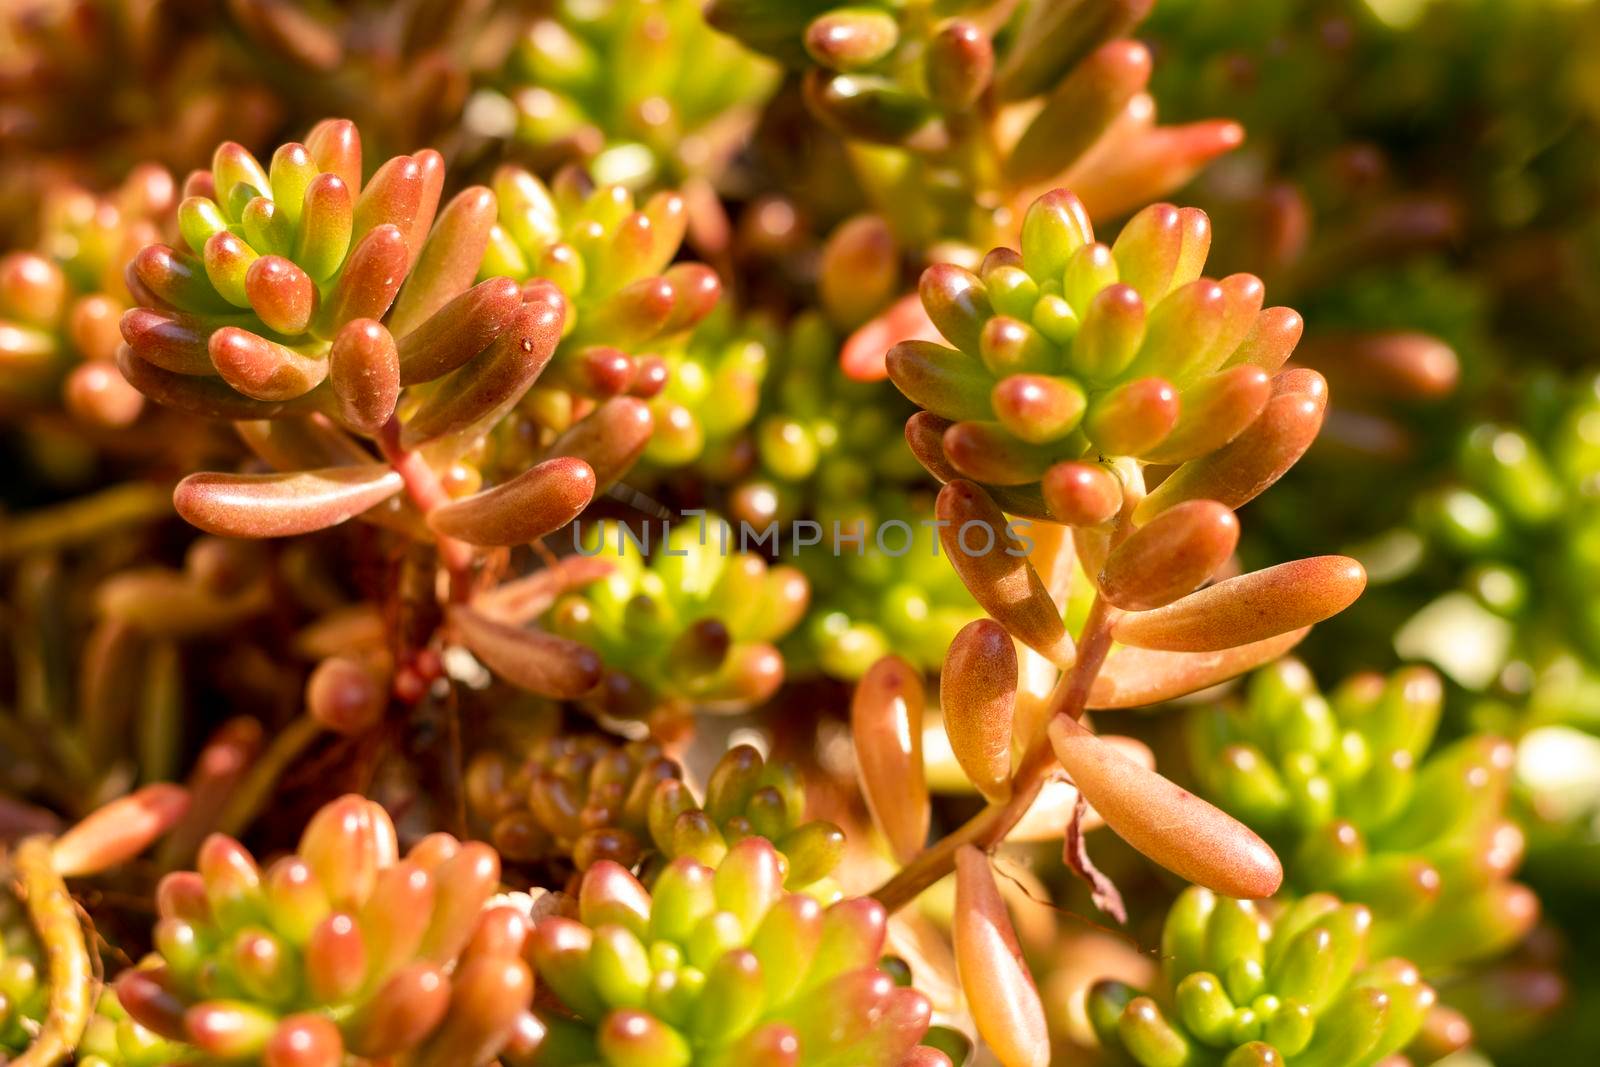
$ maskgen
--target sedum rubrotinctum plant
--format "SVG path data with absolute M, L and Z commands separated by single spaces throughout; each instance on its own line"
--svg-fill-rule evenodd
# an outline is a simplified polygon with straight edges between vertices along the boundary
M 1399 1053 L 1417 1034 L 1437 997 L 1412 963 L 1400 958 L 1368 959 L 1371 913 L 1362 905 L 1344 904 L 1330 894 L 1313 894 L 1265 914 L 1254 902 L 1223 897 L 1193 886 L 1179 896 L 1167 918 L 1161 937 L 1162 986 L 1156 998 L 1116 981 L 1097 983 L 1088 994 L 1088 1016 L 1106 1047 L 1120 1050 L 1141 1067 L 1170 1067 L 1214 1058 L 1227 1067 L 1265 1067 L 1276 1064 L 1357 1067 Z
M 1538 917 L 1537 899 L 1509 877 L 1523 857 L 1523 832 L 1508 816 L 1507 799 L 1513 768 L 1513 747 L 1503 738 L 1476 733 L 1429 752 L 1444 701 L 1441 680 L 1428 668 L 1407 668 L 1386 679 L 1376 674 L 1355 675 L 1325 698 L 1302 663 L 1288 658 L 1257 672 L 1241 705 L 1198 710 L 1188 721 L 1192 764 L 1206 794 L 1291 855 L 1291 883 L 1301 891 L 1325 889 L 1372 909 L 1372 942 L 1379 952 L 1398 952 L 1429 970 L 1498 954 L 1521 939 Z
M 471 814 L 507 861 L 527 863 L 567 859 L 581 873 L 605 859 L 653 875 L 665 861 L 686 856 L 704 863 L 716 864 L 734 843 L 751 836 L 772 842 L 785 866 L 785 886 L 825 898 L 830 891 L 821 883 L 839 862 L 844 846 L 844 833 L 828 820 L 806 820 L 804 778 L 794 765 L 766 761 L 750 745 L 735 745 L 719 760 L 707 779 L 703 807 L 683 778 L 683 769 L 652 742 L 619 744 L 600 737 L 556 737 L 532 744 L 518 763 L 493 750 L 480 753 L 468 767 L 468 802 Z
M 1156 202 L 1241 138 L 1233 122 L 1155 125 L 1150 50 L 1133 39 L 1148 0 L 583 2 L 379 5 L 235 0 L 224 18 L 182 30 L 264 85 L 268 105 L 162 201 L 153 170 L 134 173 L 118 233 L 74 195 L 67 223 L 46 213 L 37 257 L 0 271 L 1 337 L 35 346 L 56 375 L 74 344 L 120 407 L 89 442 L 114 491 L 0 518 L 0 877 L 0 1061 L 15 1067 L 562 1067 L 924 1067 L 1063 1063 L 1069 1041 L 1145 1065 L 1423 1063 L 1467 1041 L 1469 1026 L 1433 999 L 1490 987 L 1463 964 L 1508 951 L 1517 967 L 1551 967 L 1531 893 L 1511 881 L 1522 843 L 1507 815 L 1508 746 L 1445 722 L 1431 673 L 1361 674 L 1325 699 L 1285 653 L 1363 592 L 1365 571 L 1343 555 L 1270 563 L 1235 515 L 1294 466 L 1323 425 L 1329 384 L 1292 357 L 1302 325 L 1252 274 L 1206 276 L 1212 224 L 1202 211 Z M 1184 711 L 1194 793 L 1112 716 L 1218 687 L 1259 668 L 1255 682 Z M 1066 954 L 1045 900 L 1089 904 L 1144 936 L 1167 914 L 1161 954 Z M 121 324 L 78 344 L 71 298 Z M 168 36 L 138 4 L 72 4 Z M 377 123 L 300 122 L 343 100 Z M 270 149 L 265 125 L 305 137 Z
M 513 139 L 539 160 L 582 161 L 599 179 L 637 186 L 692 176 L 717 178 L 743 144 L 777 78 L 773 65 L 709 28 L 697 0 L 561 0 L 531 19 L 493 82 L 515 114 Z
M 0 258 L 0 407 L 20 409 L 61 406 L 91 426 L 124 427 L 137 418 L 144 402 L 113 369 L 119 339 L 117 322 L 130 300 L 122 268 L 131 255 L 160 236 L 161 226 L 171 217 L 176 190 L 171 175 L 156 165 L 138 167 L 111 196 L 99 197 L 81 188 L 54 189 L 41 210 L 42 231 L 38 251 L 15 251 Z
M 568 1063 L 603 1062 L 619 1067 L 687 1067 L 691 1065 L 948 1063 L 941 1052 L 917 1046 L 930 1027 L 931 1007 L 926 995 L 901 985 L 881 963 L 888 917 L 881 903 L 859 897 L 824 905 L 811 895 L 785 891 L 786 863 L 769 841 L 753 835 L 737 842 L 711 867 L 687 855 L 668 863 L 648 890 L 624 868 L 605 860 L 588 869 L 578 892 L 576 917 L 551 915 L 534 924 L 529 952 L 553 1002 L 538 1013 L 549 1055 L 533 1062 Z
M 937 513 L 944 554 L 988 615 L 962 629 L 946 653 L 938 698 L 951 753 L 989 803 L 967 822 L 930 845 L 931 810 L 921 742 L 927 697 L 918 670 L 896 656 L 878 661 L 855 690 L 852 726 L 862 791 L 887 848 L 904 865 L 874 895 L 896 908 L 956 869 L 955 955 L 977 1031 L 1007 1066 L 1050 1062 L 1050 1043 L 1041 1002 L 983 852 L 1006 838 L 1055 776 L 1070 777 L 1081 801 L 1064 828 L 1066 864 L 1088 881 L 1097 904 L 1116 915 L 1124 909 L 1115 886 L 1091 863 L 1082 839 L 1084 801 L 1128 844 L 1189 881 L 1241 899 L 1270 897 L 1283 881 L 1283 868 L 1269 845 L 1251 830 L 1101 738 L 1082 721 L 1086 710 L 1144 705 L 1211 686 L 1280 654 L 1361 593 L 1366 575 L 1354 560 L 1326 555 L 1214 581 L 1238 542 L 1236 509 L 1277 480 L 1309 446 L 1321 422 L 1327 386 L 1315 372 L 1281 368 L 1299 336 L 1299 318 L 1286 308 L 1262 308 L 1262 285 L 1247 275 L 1215 282 L 1201 276 L 1210 233 L 1205 215 L 1160 204 L 1135 215 L 1112 247 L 1100 245 L 1078 200 L 1060 190 L 1036 200 L 1022 222 L 1022 249 L 989 252 L 981 274 L 937 265 L 922 276 L 923 302 L 931 320 L 954 348 L 915 340 L 891 349 L 887 366 L 897 385 L 924 409 L 907 421 L 907 443 L 941 482 Z M 1076 583 L 1091 593 L 1082 611 L 1069 601 Z
M 211 836 L 199 847 L 198 870 L 169 873 L 158 887 L 153 957 L 119 977 L 116 990 L 123 1010 L 149 1031 L 193 1049 L 193 1059 L 278 1066 L 289 1064 L 484 1064 L 509 1043 L 529 1005 L 534 977 L 521 956 L 526 914 L 485 907 L 499 886 L 499 858 L 491 847 L 440 833 L 425 836 L 401 858 L 394 826 L 381 806 L 354 794 L 334 801 L 312 817 L 296 852 L 263 868 L 240 843 L 224 835 Z
M 905 238 L 924 245 L 947 239 L 981 248 L 1006 233 L 1029 191 L 1068 181 L 1102 214 L 1122 213 L 1183 184 L 1210 159 L 1238 145 L 1243 133 L 1232 121 L 1203 121 L 1176 128 L 1156 125 L 1154 100 L 1144 91 L 1153 68 L 1150 50 L 1130 36 L 1152 6 L 1149 0 L 1030 0 L 1006 7 L 970 0 L 939 4 L 884 2 L 850 4 L 827 0 L 714 0 L 705 8 L 708 21 L 753 48 L 802 73 L 802 93 L 810 113 L 844 142 L 846 157 L 865 198 Z
M 651 417 L 642 399 L 614 394 L 579 417 L 563 403 L 560 435 L 530 413 L 519 436 L 494 448 L 501 424 L 522 419 L 518 404 L 542 405 L 528 394 L 557 351 L 573 305 L 590 310 L 588 329 L 654 337 L 664 323 L 653 303 L 646 323 L 637 305 L 579 303 L 549 278 L 479 277 L 488 249 L 517 237 L 497 224 L 497 194 L 484 186 L 468 187 L 437 211 L 444 179 L 442 158 L 431 150 L 387 160 L 363 183 L 360 137 L 350 123 L 331 119 L 275 153 L 268 169 L 236 143 L 219 147 L 211 170 L 190 176 L 178 218 L 189 252 L 163 245 L 145 247 L 128 266 L 129 285 L 142 304 L 123 317 L 119 365 L 130 382 L 157 402 L 199 415 L 228 418 L 269 471 L 197 473 L 180 484 L 174 499 L 180 514 L 201 528 L 224 536 L 277 537 L 309 533 L 362 515 L 435 552 L 449 581 L 447 623 L 500 676 L 547 696 L 576 697 L 595 687 L 601 670 L 597 656 L 560 638 L 519 628 L 522 597 L 469 604 L 483 549 L 532 542 L 565 524 L 637 459 L 649 437 Z M 610 199 L 619 212 L 608 220 L 651 246 L 653 223 Z M 427 647 L 431 634 L 423 631 L 398 657 L 405 666 Z M 506 179 L 512 195 L 540 186 L 526 174 Z M 673 287 L 658 277 L 652 293 L 674 307 Z M 538 204 L 517 202 L 516 217 L 531 226 Z M 552 393 L 567 398 L 570 379 Z M 613 230 L 595 238 L 606 248 Z

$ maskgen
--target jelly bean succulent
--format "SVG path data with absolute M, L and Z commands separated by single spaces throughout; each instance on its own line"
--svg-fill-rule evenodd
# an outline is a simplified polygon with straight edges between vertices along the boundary
M 596 582 L 553 603 L 547 622 L 552 631 L 596 650 L 607 668 L 592 701 L 599 710 L 622 718 L 678 718 L 691 706 L 706 710 L 737 711 L 760 703 L 774 693 L 784 678 L 784 659 L 774 644 L 798 624 L 807 607 L 810 589 L 803 575 L 791 566 L 772 566 L 748 544 L 747 530 L 737 530 L 719 517 L 702 513 L 673 527 L 647 526 L 642 537 L 621 523 L 601 522 L 581 531 L 583 554 L 611 563 L 611 572 Z
M 1528 889 L 1509 880 L 1523 852 L 1523 832 L 1508 817 L 1507 798 L 1512 769 L 1513 748 L 1504 738 L 1472 734 L 1429 753 L 1444 702 L 1440 678 L 1427 668 L 1407 668 L 1386 679 L 1374 674 L 1357 675 L 1324 698 L 1303 665 L 1287 658 L 1256 674 L 1242 703 L 1196 711 L 1189 720 L 1191 761 L 1206 793 L 1291 855 L 1291 883 L 1303 891 L 1320 887 L 1372 909 L 1372 941 L 1377 951 L 1399 953 L 1430 970 L 1472 958 L 1494 956 L 1521 939 L 1537 918 L 1537 901 Z
M 529 21 L 495 83 L 515 113 L 513 140 L 539 160 L 583 161 L 599 181 L 638 186 L 690 176 L 717 178 L 743 143 L 776 79 L 775 67 L 707 26 L 695 0 L 584 3 L 564 0 Z
M 1300 337 L 1301 321 L 1290 308 L 1263 308 L 1264 289 L 1253 275 L 1233 275 L 1220 282 L 1201 276 L 1210 239 L 1209 221 L 1197 210 L 1155 204 L 1130 220 L 1112 247 L 1097 242 L 1082 203 L 1061 190 L 1036 200 L 1024 217 L 1022 249 L 991 251 L 978 274 L 948 264 L 929 268 L 920 284 L 925 310 L 953 348 L 930 342 L 906 341 L 890 351 L 888 369 L 897 386 L 927 412 L 914 432 L 938 451 L 923 458 L 1002 491 L 1001 503 L 1032 517 L 1088 527 L 1108 521 L 1122 503 L 1114 478 L 1101 463 L 1128 457 L 1147 463 L 1186 464 L 1140 506 L 1141 519 L 1194 496 L 1216 495 L 1229 508 L 1244 504 L 1299 457 L 1320 427 L 1327 389 L 1314 372 L 1277 373 Z M 1227 460 L 1247 451 L 1257 457 L 1248 472 Z
M 649 402 L 655 431 L 645 452 L 645 463 L 669 471 L 696 464 L 718 473 L 741 464 L 747 445 L 747 430 L 761 408 L 763 382 L 767 376 L 774 348 L 778 345 L 777 331 L 765 322 L 754 319 L 739 321 L 733 318 L 730 304 L 724 303 L 682 343 L 667 346 L 659 353 L 666 375 L 666 386 Z
M 359 796 L 347 796 L 321 809 L 306 828 L 297 851 L 262 870 L 244 846 L 221 834 L 207 839 L 199 850 L 199 870 L 169 874 L 159 886 L 154 958 L 118 978 L 118 999 L 133 1020 L 205 1058 L 244 1063 L 320 1063 L 488 1064 L 509 1040 L 530 1001 L 534 979 L 518 954 L 519 945 L 498 928 L 504 917 L 484 907 L 499 886 L 499 859 L 489 846 L 431 834 L 400 858 L 393 824 L 381 807 Z
M 1178 896 L 1162 932 L 1162 988 L 1155 998 L 1117 982 L 1099 983 L 1089 993 L 1088 1013 L 1103 1043 L 1145 1067 L 1179 1064 L 1205 1057 L 1236 1067 L 1248 1064 L 1320 1064 L 1343 1067 L 1379 1062 L 1402 1051 L 1417 1034 L 1437 996 L 1411 963 L 1398 957 L 1374 961 L 1368 959 L 1369 912 L 1362 905 L 1344 904 L 1330 894 L 1315 894 L 1268 912 L 1251 902 L 1221 897 L 1195 886 Z
M 985 245 L 1008 231 L 1016 194 L 1064 180 L 1075 185 L 1100 214 L 1118 214 L 1185 183 L 1205 162 L 1239 144 L 1242 131 L 1232 122 L 1216 121 L 1171 128 L 1156 126 L 1154 100 L 1144 91 L 1153 67 L 1149 49 L 1128 37 L 1152 6 L 1143 0 L 1036 1 L 1009 8 L 977 2 L 841 4 L 828 0 L 795 4 L 774 0 L 716 0 L 707 6 L 708 21 L 757 50 L 804 71 L 803 92 L 810 111 L 849 144 L 849 159 L 868 198 L 904 236 L 921 239 L 948 237 Z
M 775 518 L 785 523 L 806 515 L 815 516 L 830 537 L 835 521 L 846 531 L 865 521 L 869 542 L 880 511 L 904 510 L 882 500 L 920 482 L 920 469 L 899 443 L 899 426 L 910 412 L 884 383 L 856 380 L 838 367 L 838 341 L 822 316 L 804 313 L 791 323 L 753 433 L 757 470 L 733 493 L 737 517 L 758 527 Z
M 580 171 L 565 169 L 550 187 L 525 169 L 507 166 L 496 172 L 493 185 L 499 205 L 498 222 L 490 229 L 479 275 L 489 281 L 502 274 L 536 287 L 554 282 L 568 298 L 569 312 L 550 374 L 533 403 L 551 408 L 546 418 L 555 429 L 565 429 L 573 416 L 570 405 L 545 394 L 551 385 L 583 397 L 655 396 L 666 383 L 667 367 L 653 347 L 679 339 L 711 312 L 722 290 L 716 273 L 699 262 L 672 263 L 689 223 L 685 201 L 678 193 L 657 192 L 640 205 L 624 185 L 593 186 Z
M 735 843 L 713 867 L 686 856 L 667 864 L 649 891 L 624 868 L 605 860 L 588 869 L 578 893 L 576 916 L 551 915 L 535 922 L 529 952 L 554 1003 L 538 1008 L 548 1062 L 602 1062 L 619 1067 L 760 1063 L 889 1065 L 907 1061 L 930 1026 L 931 1007 L 925 995 L 899 984 L 880 964 L 885 942 L 886 912 L 871 899 L 847 898 L 825 907 L 811 896 L 784 891 L 784 862 L 768 841 L 752 836 Z
M 37 252 L 13 252 L 0 259 L 0 402 L 9 406 L 64 405 L 76 416 L 93 425 L 121 427 L 138 418 L 143 400 L 116 374 L 114 360 L 120 340 L 116 323 L 131 301 L 121 268 L 134 251 L 160 237 L 159 227 L 170 218 L 176 190 L 170 175 L 157 166 L 144 166 L 133 172 L 111 196 L 98 197 L 80 188 L 57 188 L 41 210 L 42 231 Z
M 619 744 L 603 737 L 557 737 L 537 743 L 515 764 L 498 751 L 480 753 L 468 767 L 468 802 L 473 816 L 507 862 L 525 863 L 567 858 L 580 873 L 603 861 L 655 873 L 666 861 L 684 856 L 714 865 L 738 840 L 757 836 L 774 844 L 786 865 L 786 886 L 822 896 L 828 891 L 817 884 L 831 872 L 843 850 L 844 836 L 837 826 L 823 820 L 805 821 L 806 794 L 801 776 L 793 765 L 766 761 L 749 745 L 733 746 L 709 773 L 702 807 L 683 778 L 682 767 L 653 742 Z
M 1130 1063 L 1382 1067 L 1437 1061 L 1474 1041 L 1498 1063 L 1553 1063 L 1595 1043 L 1593 923 L 1600 682 L 1592 607 L 1596 397 L 1585 383 L 1600 271 L 1592 20 L 1582 5 L 1268 0 L 1225 9 L 1178 0 L 427 0 L 13 1 L 0 8 L 0 841 L 0 1060 L 15 1067 L 449 1067 Z
M 1463 574 L 1464 587 L 1423 608 L 1397 639 L 1408 652 L 1434 660 L 1458 682 L 1480 690 L 1495 682 L 1509 662 L 1522 662 L 1541 672 L 1563 655 L 1575 657 L 1591 671 L 1600 660 L 1600 616 L 1595 613 L 1593 595 L 1600 572 L 1594 487 L 1600 464 L 1593 431 L 1600 414 L 1600 394 L 1592 381 L 1570 388 L 1526 389 L 1527 403 L 1538 404 L 1541 393 L 1552 398 L 1548 433 L 1539 440 L 1512 424 L 1486 423 L 1470 428 L 1457 443 L 1457 478 L 1418 502 L 1416 528 L 1452 563 L 1445 575 Z M 1451 654 L 1444 623 L 1453 604 L 1463 627 L 1477 623 L 1493 635 L 1477 663 Z
M 975 601 L 942 556 L 931 507 L 924 500 L 919 507 L 883 507 L 879 513 L 841 521 L 840 537 L 824 530 L 824 543 L 800 553 L 796 564 L 809 575 L 816 598 L 800 640 L 804 646 L 804 660 L 830 676 L 853 681 L 860 678 L 876 661 L 893 651 L 926 671 L 937 671 L 956 632 L 982 614 Z

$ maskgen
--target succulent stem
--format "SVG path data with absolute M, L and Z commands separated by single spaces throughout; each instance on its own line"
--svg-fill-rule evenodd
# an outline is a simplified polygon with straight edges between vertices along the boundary
M 401 443 L 401 423 L 392 415 L 378 433 L 377 440 L 384 457 L 402 477 L 408 496 L 424 515 L 451 501 L 437 475 L 419 452 L 405 449 Z M 438 552 L 451 577 L 451 595 L 453 600 L 464 602 L 468 596 L 472 549 L 466 543 L 441 534 L 438 538 Z
M 1049 698 L 1049 714 L 1042 718 L 1040 731 L 1031 739 L 1013 780 L 1012 794 L 1004 801 L 989 804 L 960 827 L 926 849 L 871 894 L 890 912 L 898 910 L 953 870 L 957 849 L 968 844 L 987 850 L 1000 842 L 1027 812 L 1050 776 L 1059 766 L 1051 751 L 1046 728 L 1058 715 L 1076 719 L 1082 715 L 1089 692 L 1111 646 L 1110 625 L 1114 610 L 1097 594 L 1079 638 L 1079 655 L 1073 667 L 1059 678 Z
M 14 852 L 13 862 L 34 930 L 48 958 L 49 1002 L 48 1013 L 29 1050 L 13 1061 L 13 1067 L 47 1067 L 65 1061 L 80 1039 L 89 1020 L 94 991 L 99 987 L 93 976 L 84 936 L 74 901 L 52 863 L 52 839 L 42 836 L 25 839 Z

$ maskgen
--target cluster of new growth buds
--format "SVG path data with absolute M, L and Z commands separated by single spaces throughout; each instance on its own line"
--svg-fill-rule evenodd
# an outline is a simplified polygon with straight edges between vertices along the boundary
M 1076 197 L 1058 190 L 1034 202 L 1023 219 L 1021 253 L 1003 248 L 990 253 L 977 274 L 953 265 L 934 266 L 921 279 L 921 294 L 929 318 L 954 348 L 917 340 L 900 344 L 888 356 L 888 372 L 904 393 L 928 412 L 915 433 L 939 441 L 942 464 L 975 481 L 1003 489 L 1002 502 L 1018 513 L 1078 526 L 1096 526 L 1114 517 L 1122 503 L 1115 476 L 1099 462 L 1126 457 L 1161 465 L 1184 465 L 1139 508 L 1142 519 L 1185 500 L 1213 498 L 1232 509 L 1248 501 L 1298 459 L 1319 429 L 1327 392 L 1320 376 L 1308 371 L 1277 373 L 1301 335 L 1300 317 L 1287 308 L 1263 308 L 1264 288 L 1252 275 L 1233 275 L 1219 282 L 1201 276 L 1210 242 L 1210 224 L 1202 212 L 1156 204 L 1133 217 L 1111 247 L 1097 242 L 1087 215 Z
M 601 711 L 622 718 L 679 717 L 691 706 L 740 710 L 762 702 L 776 690 L 784 678 L 784 659 L 774 644 L 798 624 L 810 599 L 806 579 L 791 566 L 769 566 L 765 559 L 738 542 L 743 534 L 718 517 L 701 514 L 699 521 L 685 521 L 670 529 L 646 526 L 643 538 L 619 523 L 597 523 L 584 532 L 583 552 L 613 564 L 608 576 L 554 603 L 547 621 L 553 631 L 597 650 L 609 669 L 592 699 Z M 644 558 L 651 533 L 662 534 L 647 563 Z
M 1371 916 L 1367 909 L 1319 892 L 1270 910 L 1192 887 L 1179 896 L 1167 918 L 1161 939 L 1162 988 L 1155 998 L 1117 982 L 1101 982 L 1089 991 L 1088 1015 L 1105 1046 L 1121 1050 L 1143 1067 L 1173 1067 L 1211 1056 L 1230 1067 L 1265 1067 L 1275 1064 L 1315 1067 L 1358 1067 L 1400 1053 L 1417 1034 L 1437 997 L 1410 962 L 1399 958 L 1367 960 Z
M 604 1062 L 617 1067 L 666 1067 L 778 1063 L 819 1066 L 842 1062 L 876 1065 L 948 1063 L 941 1053 L 912 1053 L 930 1026 L 931 1008 L 925 995 L 900 985 L 880 964 L 888 919 L 882 906 L 867 898 L 844 899 L 827 906 L 807 894 L 785 891 L 785 861 L 767 840 L 749 836 L 736 843 L 712 867 L 686 855 L 666 865 L 648 890 L 624 868 L 605 860 L 587 870 L 578 893 L 576 917 L 553 915 L 537 920 L 530 939 L 530 955 L 554 1003 L 537 1008 L 551 1062 Z
M 633 195 L 622 185 L 592 186 L 582 172 L 568 168 L 548 187 L 527 170 L 507 166 L 496 173 L 493 186 L 498 201 L 499 221 L 490 231 L 479 274 L 486 279 L 504 275 L 533 286 L 556 285 L 570 304 L 550 378 L 542 382 L 534 404 L 551 427 L 564 430 L 578 413 L 549 393 L 553 386 L 580 397 L 604 398 L 628 394 L 651 398 L 666 384 L 667 366 L 653 347 L 684 335 L 710 313 L 722 290 L 716 273 L 701 263 L 672 263 L 688 225 L 687 206 L 680 195 L 661 191 L 636 208 Z
M 707 779 L 704 807 L 697 802 L 678 765 L 653 742 L 618 744 L 599 736 L 557 737 L 536 743 L 517 764 L 495 751 L 479 754 L 468 768 L 467 793 L 472 816 L 508 862 L 535 863 L 567 859 L 581 873 L 603 860 L 651 873 L 665 861 L 684 856 L 715 865 L 735 842 L 754 835 L 774 844 L 786 866 L 786 886 L 822 897 L 826 891 L 817 885 L 835 866 L 845 845 L 841 830 L 822 820 L 805 822 L 806 796 L 799 770 L 787 764 L 767 762 L 750 746 L 735 746 L 722 757 Z
M 1523 833 L 1506 815 L 1514 749 L 1506 740 L 1482 734 L 1464 738 L 1428 755 L 1444 700 L 1440 679 L 1427 668 L 1407 668 L 1386 679 L 1374 674 L 1356 675 L 1325 699 L 1302 664 L 1287 658 L 1257 673 L 1242 704 L 1197 712 L 1190 718 L 1191 762 L 1207 794 L 1287 852 L 1292 881 L 1300 890 L 1324 889 L 1371 908 L 1375 920 L 1372 938 L 1379 951 L 1401 953 L 1428 969 L 1497 954 L 1521 939 L 1537 918 L 1538 904 L 1530 890 L 1508 880 L 1523 855 Z
M 507 937 L 499 914 L 484 907 L 499 888 L 500 859 L 489 846 L 433 833 L 400 857 L 394 825 L 379 805 L 353 794 L 328 804 L 309 823 L 296 852 L 263 869 L 236 840 L 216 834 L 199 851 L 199 870 L 168 874 L 157 891 L 156 955 L 117 979 L 117 996 L 130 1017 L 158 1035 L 193 1048 L 200 1057 L 229 1062 L 334 1067 L 355 1062 L 461 1067 L 488 1064 L 511 1040 L 533 996 L 533 975 L 520 957 L 521 941 Z
M 682 344 L 670 346 L 660 353 L 668 376 L 665 387 L 650 403 L 654 428 L 644 461 L 666 470 L 698 463 L 701 468 L 720 470 L 741 465 L 748 450 L 743 433 L 757 415 L 772 348 L 777 342 L 774 331 L 759 323 L 743 323 L 733 320 L 730 305 L 722 304 L 725 313 L 705 320 Z
M 858 680 L 876 661 L 892 652 L 928 671 L 937 670 L 954 635 L 980 614 L 975 601 L 944 558 L 934 530 L 932 512 L 925 502 L 919 510 L 893 508 L 880 497 L 872 519 L 864 516 L 841 528 L 842 534 L 859 536 L 859 543 L 839 543 L 800 554 L 799 565 L 809 573 L 818 596 L 803 634 L 819 669 L 833 677 Z

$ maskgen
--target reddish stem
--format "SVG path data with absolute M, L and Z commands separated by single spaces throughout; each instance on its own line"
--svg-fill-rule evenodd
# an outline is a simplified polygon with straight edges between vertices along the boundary
M 1048 739 L 1048 724 L 1060 715 L 1081 719 L 1093 684 L 1112 646 L 1111 624 L 1117 611 L 1097 593 L 1080 634 L 1075 664 L 1055 682 L 1037 733 L 1032 737 L 1012 778 L 1013 790 L 1007 800 L 990 803 L 966 823 L 925 850 L 871 894 L 889 911 L 898 910 L 953 870 L 955 852 L 965 843 L 988 849 L 998 845 L 1029 810 L 1046 781 L 1059 768 Z M 1112 534 L 1112 545 L 1120 543 L 1130 532 L 1133 501 L 1126 501 Z
M 956 830 L 928 848 L 871 894 L 890 912 L 900 909 L 953 870 L 955 852 L 968 843 L 987 850 L 1000 842 L 1029 810 L 1046 781 L 1058 766 L 1051 749 L 1045 727 L 1057 714 L 1081 718 L 1090 689 L 1111 645 L 1109 629 L 1110 611 L 1097 595 L 1081 635 L 1079 656 L 1072 669 L 1059 678 L 1048 702 L 1049 713 L 1041 719 L 1041 729 L 1030 742 L 1013 777 L 1013 791 L 1006 800 L 991 803 Z
M 400 422 L 392 416 L 379 432 L 377 439 L 382 455 L 402 477 L 408 496 L 424 516 L 451 500 L 434 470 L 418 452 L 403 448 L 400 439 Z M 451 600 L 465 602 L 470 591 L 470 574 L 473 556 L 473 549 L 463 541 L 440 535 L 437 540 L 438 552 L 451 578 Z

